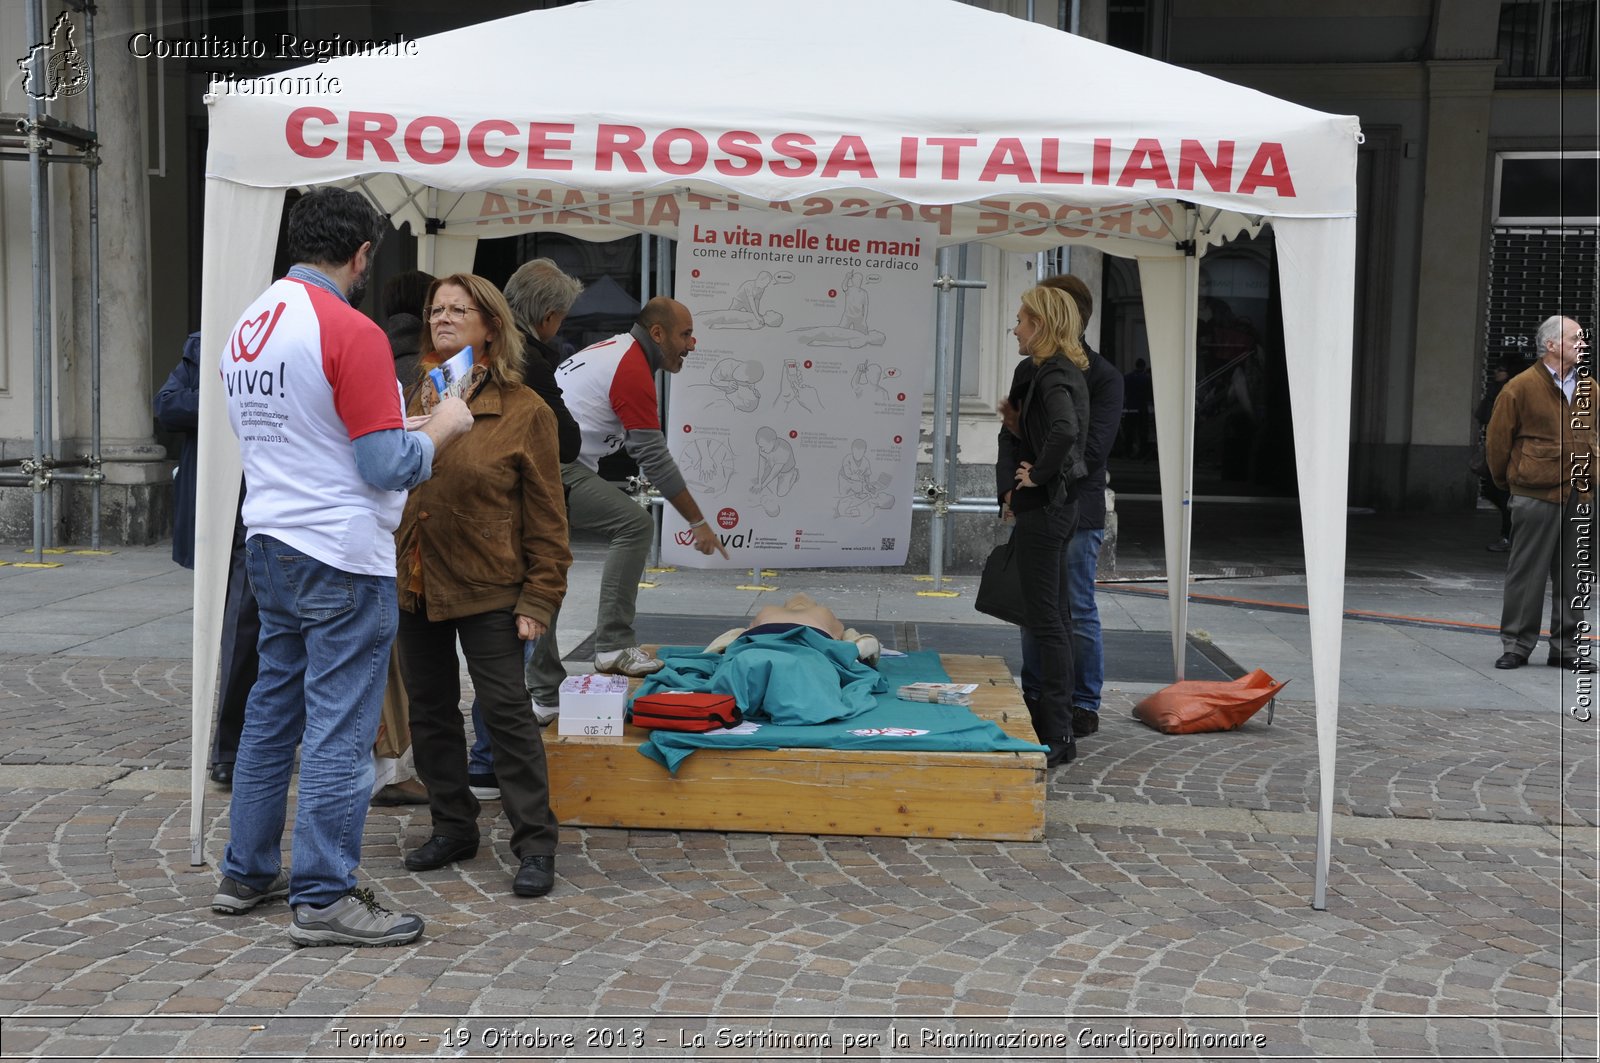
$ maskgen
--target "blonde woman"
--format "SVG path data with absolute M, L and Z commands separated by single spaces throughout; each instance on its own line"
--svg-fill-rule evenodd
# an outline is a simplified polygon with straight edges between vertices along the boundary
M 1023 360 L 1014 373 L 1011 390 L 998 408 L 1002 418 L 996 469 L 998 499 L 1015 517 L 1014 547 L 1024 575 L 1025 645 L 1030 639 L 1040 664 L 1037 688 L 1023 691 L 1037 737 L 1049 748 L 1048 767 L 1071 762 L 1077 756 L 1071 722 L 1071 695 L 1074 676 L 1066 570 L 1062 559 L 1077 522 L 1076 504 L 1068 498 L 1069 485 L 1086 475 L 1082 449 L 1089 422 L 1088 387 L 1084 372 L 1089 363 L 1080 343 L 1082 325 L 1075 302 L 1063 291 L 1038 285 L 1024 294 L 1013 331 Z

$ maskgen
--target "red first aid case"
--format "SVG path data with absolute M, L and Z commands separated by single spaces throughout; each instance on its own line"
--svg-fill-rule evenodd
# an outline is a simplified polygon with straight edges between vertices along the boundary
M 738 725 L 744 719 L 732 695 L 686 692 L 660 692 L 635 698 L 629 712 L 630 722 L 642 728 L 668 730 L 699 733 Z

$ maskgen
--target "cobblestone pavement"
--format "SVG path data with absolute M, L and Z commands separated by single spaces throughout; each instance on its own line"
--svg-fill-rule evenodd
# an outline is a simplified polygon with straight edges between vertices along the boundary
M 42 655 L 0 655 L 0 1058 L 305 1059 L 636 1057 L 715 1059 L 844 1058 L 886 1058 L 1596 1058 L 1597 892 L 1595 733 L 1560 716 L 1346 706 L 1328 911 L 1311 910 L 1316 762 L 1311 706 L 1291 699 L 1232 734 L 1163 738 L 1129 720 L 1130 697 L 1117 695 L 1081 760 L 1052 779 L 1046 840 L 1032 843 L 564 829 L 554 894 L 531 902 L 510 896 L 505 822 L 485 819 L 487 846 L 466 865 L 418 875 L 403 870 L 400 855 L 429 834 L 425 809 L 373 809 L 368 822 L 363 874 L 394 907 L 423 914 L 429 931 L 414 947 L 372 950 L 294 949 L 280 904 L 237 918 L 209 912 L 216 871 L 188 865 L 188 662 Z M 206 852 L 215 861 L 225 838 L 225 799 L 209 806 Z

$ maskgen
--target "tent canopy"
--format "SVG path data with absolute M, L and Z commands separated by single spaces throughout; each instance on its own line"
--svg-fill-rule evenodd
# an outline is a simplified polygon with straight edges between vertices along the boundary
M 422 267 L 438 274 L 471 267 L 477 239 L 551 230 L 600 241 L 647 231 L 676 237 L 679 212 L 688 207 L 924 220 L 935 225 L 941 245 L 979 240 L 1017 251 L 1076 243 L 1139 259 L 1156 396 L 1175 668 L 1181 669 L 1186 610 L 1198 258 L 1207 247 L 1268 222 L 1276 229 L 1307 561 L 1321 772 L 1317 905 L 1322 906 L 1329 844 L 1342 611 L 1358 124 L 1082 38 L 949 0 L 807 0 L 803 5 L 720 0 L 591 0 L 413 40 L 395 39 L 281 75 L 227 84 L 210 101 L 202 323 L 205 357 L 215 360 L 237 315 L 268 282 L 283 190 L 332 182 L 357 187 L 422 238 Z M 240 466 L 216 373 L 203 373 L 195 626 L 194 857 L 198 863 L 204 736 L 209 726 L 223 589 Z
M 1176 244 L 1177 201 L 1235 215 L 1224 229 L 1263 217 L 1329 218 L 1354 215 L 1355 118 L 1329 115 L 1106 45 L 948 0 L 813 0 L 802 5 L 752 5 L 745 0 L 664 4 L 650 0 L 597 0 L 490 22 L 231 86 L 212 102 L 208 176 L 265 188 L 358 180 L 394 217 L 420 233 L 432 218 L 445 236 L 495 236 L 556 228 L 601 241 L 648 229 L 672 235 L 684 198 L 759 209 L 777 201 L 798 214 L 884 212 L 938 222 L 944 242 L 981 238 L 1019 248 L 1083 240 Z

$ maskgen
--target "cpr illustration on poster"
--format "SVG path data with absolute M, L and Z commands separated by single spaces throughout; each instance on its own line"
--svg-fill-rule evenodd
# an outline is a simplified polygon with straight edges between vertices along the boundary
M 820 567 L 900 565 L 907 557 L 923 396 L 923 364 L 933 354 L 935 226 L 920 223 L 871 219 L 742 216 L 739 212 L 699 210 L 682 214 L 677 252 L 676 295 L 693 313 L 697 346 L 669 382 L 668 446 L 730 559 L 696 553 L 686 521 L 668 506 L 663 523 L 662 560 L 689 567 Z

